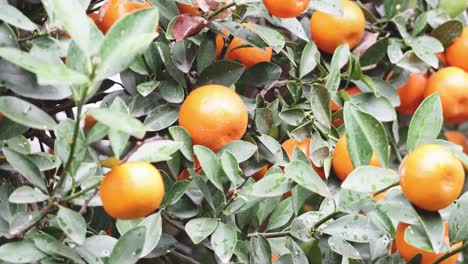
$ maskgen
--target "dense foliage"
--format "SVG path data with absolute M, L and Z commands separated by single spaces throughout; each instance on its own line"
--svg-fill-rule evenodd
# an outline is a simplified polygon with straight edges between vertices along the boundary
M 241 0 L 150 0 L 144 3 L 119 0 L 0 0 L 0 263 L 273 263 L 424 263 L 466 263 L 468 259 L 468 195 L 464 186 L 468 144 L 468 97 L 467 0 L 390 0 L 353 2 L 346 0 L 279 1 Z

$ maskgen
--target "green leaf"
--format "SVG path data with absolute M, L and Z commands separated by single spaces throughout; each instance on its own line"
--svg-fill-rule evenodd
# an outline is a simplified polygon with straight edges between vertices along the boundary
M 211 150 L 207 148 L 202 146 L 196 145 L 194 149 L 195 154 L 200 162 L 203 171 L 209 180 L 222 192 L 224 192 L 222 184 L 224 179 L 222 178 L 221 171 L 221 166 L 219 161 L 215 154 Z
M 281 67 L 275 64 L 268 62 L 261 62 L 256 64 L 242 74 L 241 78 L 239 79 L 238 84 L 244 85 L 267 86 L 278 80 L 281 75 L 282 71 Z
M 85 219 L 79 213 L 72 210 L 64 207 L 60 207 L 57 215 L 57 219 L 60 227 L 69 238 L 74 242 L 78 244 L 83 244 L 86 234 L 87 227 Z
M 275 207 L 269 219 L 266 231 L 274 229 L 279 228 L 288 223 L 293 214 L 292 198 L 288 198 L 282 201 L 281 201 L 279 205 Z
M 217 152 L 218 156 L 222 156 L 224 152 L 229 151 L 236 159 L 239 163 L 246 161 L 258 150 L 257 146 L 249 142 L 240 140 L 234 140 L 236 141 L 232 141 L 226 145 L 219 151 Z
M 318 174 L 314 171 L 310 165 L 303 161 L 299 160 L 294 160 L 291 164 L 287 166 L 285 170 L 286 174 L 286 177 L 292 180 L 300 185 L 305 188 L 324 197 L 328 197 L 332 196 L 331 192 L 323 181 Z
M 206 34 L 206 36 L 201 43 L 197 54 L 197 72 L 201 72 L 214 62 L 216 55 L 216 45 L 215 38 L 214 34 Z
M 272 197 L 279 196 L 285 193 L 289 190 L 288 182 L 288 178 L 282 173 L 275 173 L 270 175 L 266 175 L 259 181 L 250 186 L 246 187 L 246 194 L 257 197 Z
M 179 149 L 183 144 L 179 142 L 168 140 L 159 140 L 150 142 L 143 145 L 134 153 L 130 156 L 129 161 L 144 161 L 152 163 L 169 160 L 172 159 L 172 154 L 179 150 Z
M 49 199 L 49 196 L 44 194 L 40 191 L 36 189 L 34 189 L 28 186 L 22 186 L 18 188 L 10 195 L 10 196 L 8 200 L 9 202 L 19 204 L 24 204 L 41 202 L 46 200 Z
M 161 42 L 156 42 L 155 45 L 158 52 L 160 58 L 164 64 L 169 75 L 173 77 L 176 82 L 183 87 L 187 87 L 186 86 L 185 74 L 177 68 L 172 60 L 170 52 L 170 49 L 167 43 Z
M 67 246 L 61 242 L 57 240 L 52 236 L 48 234 L 40 232 L 41 233 L 37 232 L 31 235 L 33 240 L 36 247 L 42 249 L 40 250 L 49 255 L 54 255 L 66 258 L 78 264 L 85 264 L 85 263 L 76 252 L 75 250 Z
M 44 61 L 44 60 L 18 49 L 5 47 L 0 49 L 0 57 L 23 68 L 36 74 L 39 85 L 51 85 L 70 84 L 68 85 L 77 84 L 85 84 L 89 79 L 84 75 L 67 67 L 63 64 L 51 64 Z
M 149 0 L 150 3 L 154 6 L 158 7 L 159 10 L 161 15 L 170 20 L 172 18 L 178 15 L 179 14 L 178 9 L 176 5 L 175 1 L 169 0 Z
M 427 235 L 421 226 L 416 225 L 412 225 L 407 228 L 406 229 L 404 233 L 404 240 L 408 243 L 418 248 L 420 248 L 427 251 L 434 251 L 431 246 L 431 243 Z M 421 262 L 417 262 L 415 263 L 419 263 Z
M 385 57 L 387 49 L 389 45 L 389 40 L 387 37 L 383 37 L 385 38 L 380 39 L 365 51 L 360 58 L 360 65 L 363 67 L 375 64 L 378 64 Z
M 380 210 L 387 214 L 390 218 L 396 220 L 396 222 L 417 223 L 416 216 L 417 218 L 417 214 L 413 207 L 404 195 L 401 190 L 392 190 L 382 199 L 378 202 Z
M 272 254 L 270 246 L 268 240 L 261 236 L 255 236 L 257 237 L 252 237 L 250 240 L 250 256 L 249 263 L 254 264 L 270 264 L 271 262 L 271 256 Z
M 337 16 L 342 16 L 344 11 L 343 10 L 343 6 L 341 1 L 339 0 L 319 0 L 311 2 L 310 8 L 321 11 L 325 13 Z
M 149 113 L 144 122 L 145 128 L 150 131 L 159 131 L 166 128 L 170 126 L 176 122 L 178 118 L 178 109 L 168 104 L 163 105 L 159 106 Z
M 108 257 L 110 256 L 113 249 L 118 241 L 117 239 L 110 236 L 100 235 L 95 235 L 97 236 L 93 236 L 86 238 L 84 244 L 81 246 L 86 249 L 94 255 L 101 258 Z
M 128 220 L 118 219 L 116 222 L 116 227 L 118 231 L 121 236 L 125 234 L 129 231 L 133 229 L 139 225 L 143 220 L 142 218 L 137 218 L 139 219 L 134 219 Z
M 176 203 L 183 196 L 190 186 L 190 182 L 188 181 L 178 181 L 174 183 L 174 185 L 168 190 L 167 190 L 165 195 L 163 204 L 168 205 L 172 205 Z
M 0 112 L 5 116 L 13 121 L 26 126 L 42 130 L 53 130 L 57 125 L 53 119 L 46 113 L 41 109 L 34 105 L 28 102 L 12 96 L 2 96 L 0 99 Z
M 171 80 L 169 81 L 162 81 L 158 89 L 158 91 L 162 98 L 169 103 L 178 104 L 183 102 L 185 94 L 184 92 L 184 88 L 177 83 L 177 82 Z
M 84 53 L 88 55 L 91 49 L 91 45 L 95 45 L 95 43 L 91 43 L 90 39 L 91 31 L 89 25 L 88 27 L 90 18 L 86 14 L 86 10 L 81 3 L 77 0 L 52 0 L 50 2 L 55 19 L 61 23 L 66 31 L 71 37 L 75 43 L 79 46 Z
M 223 28 L 225 29 L 231 34 L 247 43 L 247 44 L 257 48 L 262 49 L 268 46 L 262 38 L 252 30 L 237 22 L 231 21 L 218 22 L 212 21 L 213 24 L 219 28 Z
M 439 8 L 443 9 L 446 12 L 452 17 L 456 17 L 464 12 L 468 7 L 468 2 L 465 0 L 441 0 L 439 4 Z
M 126 233 L 120 238 L 115 246 L 109 259 L 109 264 L 132 264 L 137 262 L 140 257 L 143 250 L 145 239 L 146 227 L 136 227 Z
M 448 220 L 449 226 L 449 232 L 450 242 L 453 244 L 468 239 L 468 221 L 465 220 L 468 219 L 468 193 L 464 193 L 455 203 L 450 213 L 450 216 Z
M 379 209 L 376 209 L 368 213 L 368 216 L 372 223 L 382 232 L 393 238 L 394 237 L 396 232 L 392 222 L 388 215 L 383 212 Z
M 70 155 L 71 145 L 73 141 L 73 135 L 74 131 L 75 121 L 70 119 L 66 119 L 60 123 L 55 130 L 56 138 L 54 145 L 55 156 L 59 158 L 64 165 L 67 162 Z M 74 158 L 72 162 L 72 170 L 70 171 L 74 171 L 79 167 L 81 167 L 81 163 L 86 153 L 85 137 L 83 132 L 79 129 L 78 134 L 76 141 L 74 153 Z
M 373 196 L 367 193 L 352 190 L 344 189 L 339 190 L 339 198 L 338 210 L 342 212 L 357 214 L 362 213 L 366 213 L 371 211 L 376 208 L 376 204 Z
M 301 124 L 305 117 L 305 113 L 303 109 L 301 108 L 289 108 L 291 109 L 286 109 L 277 114 L 279 115 L 278 116 L 286 123 L 293 126 L 297 126 Z
M 190 220 L 186 225 L 185 228 L 187 234 L 195 244 L 199 244 L 201 242 L 206 238 L 209 236 L 217 229 L 218 223 L 217 219 L 209 218 L 198 218 Z
M 116 22 L 106 34 L 100 49 L 99 54 L 102 62 L 96 67 L 95 80 L 102 80 L 126 69 L 133 61 L 137 55 L 143 53 L 157 35 L 156 30 L 158 22 L 158 10 L 155 8 L 147 8 L 132 12 Z
M 197 53 L 197 46 L 191 41 L 186 39 L 184 40 L 175 42 L 171 48 L 171 52 L 172 60 L 176 66 L 179 70 L 185 73 L 189 72 L 194 61 Z
M 350 103 L 346 101 L 344 108 L 344 116 L 347 133 L 347 148 L 355 167 L 369 164 L 373 150 L 382 166 L 387 168 L 388 164 L 389 155 L 388 148 L 388 141 L 385 129 L 381 122 L 371 115 L 358 109 Z
M 417 213 L 418 212 L 417 216 L 422 228 L 427 236 L 430 242 L 432 248 L 435 253 L 439 253 L 448 251 L 449 249 L 448 245 L 444 242 L 444 238 L 445 228 L 444 221 L 441 216 L 439 212 L 429 212 L 417 209 Z
M 273 123 L 274 114 L 272 110 L 268 108 L 257 108 L 255 111 L 255 125 L 258 131 L 262 134 L 270 134 L 270 130 L 272 129 Z
M 347 63 L 349 59 L 350 51 L 349 47 L 347 44 L 343 44 L 336 48 L 331 61 L 329 73 L 326 80 L 326 87 L 328 91 L 334 91 L 338 90 L 340 82 L 340 69 Z
M 0 3 L 0 8 L 3 12 L 0 12 L 0 20 L 1 20 L 17 28 L 22 29 L 28 31 L 33 31 L 37 29 L 37 25 L 33 23 L 30 19 L 13 6 L 6 3 Z
M 427 143 L 436 139 L 441 131 L 443 123 L 443 117 L 441 100 L 439 94 L 433 94 L 425 99 L 418 108 L 412 118 L 409 128 L 407 140 L 407 147 L 410 152 L 412 150 L 419 145 Z
M 238 186 L 244 181 L 241 176 L 242 172 L 242 171 L 239 167 L 239 166 L 238 162 L 233 154 L 229 151 L 224 151 L 221 157 L 221 164 L 224 172 L 229 179 L 236 187 Z
M 416 55 L 414 51 L 407 51 L 400 59 L 397 63 L 397 67 L 398 66 L 411 72 L 416 73 L 423 73 L 427 71 L 427 67 L 426 63 L 417 56 Z
M 312 85 L 310 92 L 310 100 L 312 112 L 316 120 L 322 125 L 327 128 L 330 128 L 331 122 L 331 101 L 330 94 L 324 86 L 320 85 Z
M 146 231 L 145 235 L 144 244 L 141 256 L 145 256 L 151 253 L 157 246 L 162 234 L 162 223 L 161 214 L 158 212 L 147 217 L 137 225 L 141 227 L 145 227 Z
M 197 86 L 200 86 L 210 84 L 223 85 L 229 87 L 235 83 L 242 75 L 244 71 L 245 67 L 240 63 L 228 60 L 220 60 L 210 65 L 200 73 L 199 77 L 197 81 Z
M 145 128 L 141 122 L 137 119 L 133 118 L 126 114 L 118 111 L 114 111 L 110 109 L 102 108 L 97 109 L 93 109 L 89 111 L 89 114 L 93 116 L 97 121 L 111 128 L 119 131 L 124 132 L 133 136 L 140 139 L 143 138 L 146 132 Z
M 283 48 L 285 45 L 285 40 L 284 36 L 279 33 L 278 31 L 274 30 L 271 28 L 259 25 L 252 23 L 249 24 L 254 28 L 256 33 L 263 39 L 268 46 L 273 48 L 276 52 L 280 52 Z
M 385 169 L 372 166 L 363 166 L 354 170 L 345 180 L 342 184 L 341 188 L 367 193 L 373 193 L 387 188 L 399 182 L 400 178 L 399 174 L 392 170 Z
M 231 258 L 234 252 L 236 246 L 237 240 L 237 233 L 235 229 L 231 226 L 227 224 L 219 223 L 211 238 L 211 244 L 216 254 L 223 263 L 228 263 Z
M 138 92 L 139 93 L 144 97 L 145 97 L 153 92 L 160 84 L 160 82 L 158 81 L 148 81 L 150 82 L 146 82 L 138 84 L 136 88 Z
M 3 244 L 0 248 L 0 259 L 7 262 L 16 263 L 33 263 L 45 258 L 47 255 L 37 248 L 31 240 L 21 240 L 23 241 L 12 242 Z
M 355 259 L 362 259 L 358 252 L 356 248 L 355 248 L 349 243 L 345 240 L 337 236 L 333 236 L 328 239 L 328 243 L 331 249 L 335 252 L 343 256 L 343 257 Z
M 8 162 L 23 176 L 32 184 L 37 187 L 41 189 L 42 191 L 47 192 L 47 188 L 44 182 L 44 176 L 37 166 L 25 155 L 13 150 L 9 148 L 3 148 L 2 152 L 5 156 Z
M 299 77 L 302 78 L 314 70 L 317 65 L 316 57 L 319 53 L 317 47 L 313 41 L 311 41 L 307 43 L 302 52 L 300 63 L 299 72 Z
M 173 126 L 169 128 L 169 132 L 174 141 L 182 143 L 181 147 L 179 149 L 186 159 L 193 162 L 194 160 L 193 150 L 192 145 L 192 141 L 190 135 L 183 127 L 177 126 Z
M 378 239 L 382 235 L 378 229 L 374 226 L 366 216 L 358 215 L 346 215 L 334 221 L 326 226 L 323 230 L 324 233 L 329 235 L 336 236 L 349 241 L 362 243 L 369 242 Z
M 366 112 L 370 113 L 381 122 L 390 122 L 396 120 L 397 116 L 394 107 L 390 101 L 386 97 L 382 96 L 378 97 L 372 93 L 361 93 L 350 97 L 350 101 L 355 104 L 360 106 Z
M 429 65 L 434 68 L 438 68 L 439 62 L 435 54 L 436 53 L 445 51 L 443 45 L 436 39 L 432 37 L 428 36 L 423 36 L 415 38 L 411 41 L 411 45 L 416 55 L 422 60 Z

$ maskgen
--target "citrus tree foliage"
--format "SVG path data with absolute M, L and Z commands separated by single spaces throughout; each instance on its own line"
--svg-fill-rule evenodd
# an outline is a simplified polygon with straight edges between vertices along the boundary
M 440 96 L 435 94 L 426 98 L 413 115 L 402 115 L 394 109 L 401 104 L 396 89 L 407 82 L 409 73 L 433 72 L 443 67 L 436 55 L 460 36 L 466 21 L 463 1 L 412 0 L 364 1 L 358 3 L 367 20 L 365 35 L 356 48 L 340 45 L 332 55 L 321 51 L 311 39 L 309 25 L 310 16 L 315 10 L 339 16 L 342 11 L 341 1 L 314 0 L 307 11 L 296 18 L 271 17 L 260 0 L 217 1 L 199 1 L 201 16 L 180 15 L 175 0 L 150 0 L 151 7 L 133 12 L 118 20 L 104 35 L 86 14 L 95 12 L 101 3 L 97 0 L 2 0 L 0 4 L 0 177 L 0 258 L 3 263 L 246 263 L 354 263 L 406 263 L 398 254 L 391 251 L 398 222 L 413 224 L 404 239 L 417 247 L 450 255 L 443 238 L 443 222 L 448 220 L 450 243 L 468 243 L 468 197 L 465 193 L 450 207 L 434 212 L 423 211 L 410 203 L 399 188 L 377 201 L 374 197 L 399 184 L 398 168 L 406 155 L 421 144 L 440 144 L 468 166 L 468 159 L 461 147 L 446 141 L 443 131 L 456 129 L 467 132 L 467 124 L 449 125 L 444 123 Z M 229 143 L 216 153 L 203 146 L 193 146 L 189 133 L 177 123 L 179 108 L 191 91 L 205 84 L 225 85 L 240 94 L 249 112 L 249 126 L 242 139 Z M 152 162 L 163 176 L 165 188 L 164 200 L 158 210 L 142 219 L 114 220 L 103 211 L 98 188 L 109 167 L 130 161 Z M 247 68 L 239 62 L 217 57 L 215 38 L 224 29 L 229 31 L 221 56 L 234 36 L 259 49 L 273 48 L 273 59 Z M 331 169 L 335 145 L 345 131 L 352 163 L 357 167 L 342 183 Z M 280 145 L 289 137 L 301 141 L 311 137 L 310 152 L 305 153 L 296 147 L 290 157 Z M 85 132 L 82 125 L 87 114 L 98 122 Z M 362 94 L 349 96 L 339 88 L 357 86 Z M 265 166 L 269 169 L 257 182 L 253 176 Z M 325 171 L 323 179 L 317 174 L 309 160 Z M 368 166 L 373 152 L 381 167 Z M 417 255 L 407 263 L 419 263 L 421 257 Z M 331 113 L 331 101 L 340 107 Z M 188 175 L 184 179 L 176 180 L 183 171 Z M 176 0 L 187 5 L 192 1 Z M 251 27 L 241 25 L 248 20 Z

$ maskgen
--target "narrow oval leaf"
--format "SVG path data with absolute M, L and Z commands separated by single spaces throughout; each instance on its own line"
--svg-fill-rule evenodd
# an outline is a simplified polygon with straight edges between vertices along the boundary
M 86 231 L 87 227 L 85 219 L 79 213 L 72 210 L 64 207 L 60 207 L 57 214 L 57 218 L 59 225 L 66 235 L 72 240 L 79 245 L 83 244 L 86 235 Z
M 147 255 L 151 253 L 156 247 L 158 243 L 160 240 L 162 232 L 162 221 L 160 213 L 159 212 L 146 217 L 143 221 L 142 220 L 138 226 L 143 226 L 146 230 L 144 244 L 143 249 L 141 255 L 142 257 Z
M 216 229 L 211 238 L 211 244 L 216 254 L 220 259 L 224 263 L 228 263 L 232 256 L 234 252 L 237 242 L 237 233 L 234 228 L 227 224 L 219 223 Z
M 291 164 L 287 166 L 285 170 L 286 174 L 286 177 L 292 180 L 300 185 L 305 188 L 313 192 L 325 197 L 333 196 L 324 182 L 317 173 L 313 170 L 311 166 L 303 161 L 299 160 L 294 160 Z
M 343 256 L 344 257 L 355 259 L 361 259 L 361 257 L 358 252 L 356 248 L 355 248 L 349 243 L 345 240 L 341 238 L 336 236 L 333 236 L 328 239 L 328 243 L 331 249 L 335 252 Z
M 249 142 L 244 141 L 240 140 L 236 140 L 231 142 L 223 147 L 220 151 L 217 152 L 218 156 L 223 156 L 224 152 L 229 151 L 236 159 L 239 163 L 246 161 L 258 150 L 257 146 Z
M 197 83 L 198 86 L 210 84 L 225 85 L 223 86 L 229 87 L 235 83 L 242 75 L 244 71 L 245 67 L 241 64 L 237 62 L 226 60 L 220 60 L 210 65 L 200 73 Z
M 316 56 L 319 52 L 317 48 L 317 47 L 313 41 L 311 41 L 307 43 L 302 52 L 300 63 L 299 74 L 300 72 L 299 77 L 302 78 L 314 70 L 317 65 Z
M 182 148 L 182 143 L 169 140 L 159 140 L 157 141 L 150 142 L 141 146 L 135 153 L 130 156 L 129 161 L 144 161 L 152 163 L 163 161 L 166 161 L 172 159 L 171 155 L 178 151 L 181 146 Z
M 186 159 L 193 162 L 194 160 L 192 141 L 189 133 L 183 127 L 177 126 L 173 126 L 169 128 L 169 132 L 174 141 L 182 143 L 181 147 L 179 149 Z
M 285 193 L 289 190 L 288 182 L 288 178 L 282 173 L 275 173 L 270 175 L 266 175 L 259 181 L 247 187 L 246 194 L 258 197 L 272 197 L 279 196 Z
M 197 157 L 200 162 L 203 171 L 207 177 L 220 191 L 224 192 L 222 184 L 223 184 L 223 179 L 221 173 L 221 166 L 219 161 L 215 154 L 209 149 L 205 147 L 196 145 L 198 146 L 194 146 L 194 150 Z
M 12 120 L 22 125 L 42 130 L 51 130 L 55 129 L 57 125 L 55 121 L 46 113 L 41 109 L 34 105 L 28 102 L 12 96 L 2 96 L 0 99 L 0 112 L 7 117 Z
M 452 244 L 464 240 L 468 239 L 468 193 L 465 193 L 457 200 L 451 212 L 448 220 L 449 226 L 449 230 L 450 240 Z
M 372 193 L 388 188 L 389 186 L 399 183 L 400 177 L 398 173 L 392 170 L 370 166 L 363 166 L 354 170 L 344 181 L 341 186 L 342 188 L 361 192 L 368 193 Z
M 117 243 L 114 247 L 108 263 L 111 264 L 132 264 L 137 262 L 140 257 L 143 250 L 145 239 L 146 227 L 136 227 L 126 233 L 119 239 Z
M 425 99 L 418 108 L 413 116 L 408 130 L 407 147 L 409 151 L 413 150 L 416 146 L 423 144 L 433 141 L 437 138 L 442 128 L 443 122 L 443 116 L 441 100 L 439 94 L 433 94 Z
M 166 128 L 170 126 L 176 122 L 178 118 L 178 109 L 168 104 L 163 105 L 159 106 L 149 113 L 144 122 L 145 128 L 149 131 L 159 131 Z
M 97 121 L 109 127 L 117 130 L 134 136 L 135 137 L 140 139 L 143 138 L 146 132 L 145 128 L 142 123 L 138 120 L 124 113 L 118 111 L 114 111 L 110 109 L 102 108 L 97 109 L 93 109 L 89 111 L 89 114 L 93 116 Z
M 7 243 L 1 246 L 0 247 L 0 258 L 1 260 L 13 263 L 33 263 L 38 261 L 46 257 L 47 255 L 37 248 L 32 241 L 28 240 L 21 240 L 23 241 L 13 242 Z
M 33 31 L 37 29 L 37 26 L 27 17 L 16 8 L 13 6 L 6 3 L 0 3 L 0 8 L 3 12 L 0 12 L 0 20 L 17 28 L 29 31 Z
M 196 218 L 198 219 L 193 219 L 188 222 L 185 227 L 186 232 L 193 242 L 193 243 L 198 244 L 201 242 L 215 231 L 218 225 L 218 221 L 216 219 L 210 218 Z
M 339 237 L 346 240 L 354 242 L 370 242 L 377 239 L 382 235 L 380 231 L 374 226 L 366 216 L 358 215 L 346 215 L 334 221 L 323 228 L 323 232 L 330 235 Z
M 36 189 L 34 189 L 28 186 L 21 186 L 12 193 L 9 198 L 8 201 L 12 203 L 21 204 L 35 203 L 44 201 L 50 198 L 49 197 L 49 196 L 44 194 L 40 191 Z
M 288 198 L 284 200 L 279 204 L 279 205 L 275 207 L 269 219 L 268 223 L 267 230 L 270 230 L 278 228 L 288 223 L 293 214 L 294 213 L 292 204 L 293 200 L 292 198 Z
M 47 188 L 44 182 L 44 178 L 45 178 L 43 174 L 35 164 L 25 155 L 9 148 L 3 148 L 3 153 L 10 164 L 33 185 L 41 189 L 42 191 L 47 192 Z

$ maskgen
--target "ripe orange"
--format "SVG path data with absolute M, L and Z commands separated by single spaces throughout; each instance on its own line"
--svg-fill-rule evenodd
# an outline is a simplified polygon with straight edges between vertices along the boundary
M 407 83 L 401 87 L 396 90 L 400 98 L 401 104 L 397 109 L 400 113 L 409 114 L 414 114 L 414 113 L 424 99 L 424 91 L 426 87 L 428 78 L 427 74 L 419 74 L 411 73 Z
M 222 29 L 221 32 L 223 34 L 218 34 L 215 39 L 216 43 L 216 58 L 219 58 L 221 54 L 225 44 L 225 37 L 229 36 L 229 32 L 225 29 Z
M 182 105 L 179 114 L 179 125 L 186 129 L 192 137 L 192 141 L 194 145 L 202 145 L 216 152 L 224 146 L 232 141 L 241 139 L 246 132 L 248 121 L 248 114 L 246 106 L 238 94 L 234 91 L 226 87 L 218 85 L 206 85 L 191 92 Z
M 468 51 L 467 53 L 468 47 L 468 27 L 465 27 L 463 31 L 461 36 L 457 39 L 455 41 L 452 45 L 447 48 L 446 53 L 448 64 L 448 65 L 453 66 L 459 67 L 465 71 L 468 71 Z
M 263 62 L 270 62 L 272 57 L 272 47 L 265 47 L 264 50 L 253 47 L 240 47 L 248 44 L 239 38 L 235 37 L 231 42 L 227 50 L 227 59 L 232 60 L 237 60 L 241 62 L 247 69 L 258 63 Z M 247 23 L 242 24 L 250 29 L 254 30 L 252 26 Z
M 448 207 L 460 194 L 463 187 L 465 178 L 464 169 L 461 162 L 450 152 L 439 145 L 431 144 L 426 144 L 418 147 L 411 152 L 403 161 L 400 168 L 400 184 L 403 192 L 409 201 L 416 206 L 428 211 L 435 211 Z
M 458 124 L 468 120 L 468 73 L 456 67 L 445 67 L 447 68 L 440 69 L 429 78 L 427 86 L 423 95 L 427 97 L 437 92 L 440 95 L 443 109 L 444 118 L 447 123 L 454 124 Z
M 418 248 L 406 242 L 405 237 L 405 231 L 410 225 L 403 223 L 399 223 L 397 228 L 396 233 L 395 241 L 396 247 L 402 258 L 407 261 L 421 252 L 422 258 L 421 264 L 431 264 L 440 257 L 445 254 L 445 252 L 437 253 L 420 248 Z M 458 261 L 459 254 L 456 254 L 440 263 L 444 264 L 454 264 Z M 444 238 L 445 242 L 449 243 L 448 231 L 449 227 L 447 222 L 445 222 L 445 231 Z M 455 249 L 461 246 L 462 242 L 459 242 L 451 247 L 451 250 Z
M 86 133 L 96 124 L 97 120 L 92 116 L 88 114 L 88 115 L 85 116 L 84 127 L 84 132 Z
M 271 15 L 281 18 L 293 18 L 298 16 L 306 10 L 309 5 L 310 0 L 284 0 L 280 1 L 276 0 L 262 0 L 266 8 Z
M 343 182 L 351 172 L 355 169 L 348 151 L 347 147 L 346 138 L 346 134 L 343 134 L 337 143 L 334 152 L 332 162 L 332 167 L 337 177 Z M 375 153 L 373 153 L 370 161 L 369 165 L 374 166 L 380 167 L 380 164 Z
M 98 12 L 98 15 L 96 23 L 100 30 L 105 34 L 111 27 L 114 23 L 124 16 L 132 12 L 140 9 L 152 7 L 150 6 L 152 5 L 147 2 L 142 3 L 134 2 L 127 0 L 107 0 L 101 7 Z
M 315 166 L 312 161 L 309 157 L 310 153 L 310 149 L 311 139 L 309 138 L 304 139 L 303 141 L 299 141 L 293 138 L 291 138 L 282 143 L 282 147 L 286 152 L 290 160 L 291 159 L 293 158 L 294 149 L 296 145 L 308 158 L 311 165 L 314 170 L 321 178 L 325 178 L 325 173 L 323 169 L 323 168 Z
M 100 186 L 100 195 L 104 209 L 111 217 L 118 219 L 135 219 L 143 217 L 151 213 L 159 207 L 162 201 L 164 194 L 164 184 L 163 179 L 159 172 L 154 166 L 149 163 L 143 162 L 128 162 L 115 167 L 106 175 Z
M 455 144 L 459 145 L 463 147 L 463 152 L 466 154 L 468 154 L 468 139 L 463 133 L 456 131 L 446 131 L 445 134 L 447 140 Z
M 198 9 L 199 8 L 195 8 L 193 5 L 187 4 L 185 4 L 177 2 L 177 6 L 180 13 L 181 14 L 188 14 L 196 16 L 201 16 L 201 14 Z
M 364 34 L 365 26 L 365 15 L 357 4 L 348 0 L 342 0 L 341 2 L 343 6 L 343 16 L 336 16 L 319 11 L 315 11 L 312 16 L 310 22 L 310 27 L 312 38 L 318 48 L 328 53 L 333 53 L 336 48 L 342 44 L 347 43 L 352 48 L 356 46 Z

